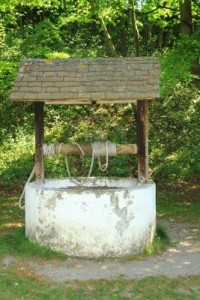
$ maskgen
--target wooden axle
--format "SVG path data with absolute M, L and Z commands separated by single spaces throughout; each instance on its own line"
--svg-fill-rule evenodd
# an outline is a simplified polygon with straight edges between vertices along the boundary
M 55 145 L 55 154 L 60 154 L 77 155 L 81 155 L 81 152 L 79 148 L 76 144 L 62 144 L 61 148 L 59 145 Z M 135 144 L 125 144 L 127 145 L 116 144 L 116 153 L 119 154 L 136 154 L 137 152 L 137 145 Z M 90 145 L 80 145 L 80 146 L 85 154 L 86 155 L 92 155 L 92 146 Z M 106 156 L 106 153 L 105 154 Z

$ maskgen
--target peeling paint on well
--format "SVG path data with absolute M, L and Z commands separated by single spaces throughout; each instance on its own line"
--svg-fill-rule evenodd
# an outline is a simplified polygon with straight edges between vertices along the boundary
M 69 255 L 88 258 L 92 258 L 114 256 L 118 257 L 133 254 L 137 254 L 145 248 L 152 239 L 155 228 L 155 184 L 152 182 L 142 185 L 137 185 L 137 181 L 129 178 L 93 178 L 85 183 L 83 187 L 78 188 L 68 179 L 47 180 L 40 187 L 33 182 L 26 185 L 25 204 L 26 235 L 33 241 Z

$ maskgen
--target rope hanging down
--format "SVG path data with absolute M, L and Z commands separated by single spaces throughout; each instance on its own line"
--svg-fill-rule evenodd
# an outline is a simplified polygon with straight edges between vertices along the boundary
M 107 143 L 95 142 L 91 144 L 92 150 L 92 155 L 90 167 L 87 178 L 85 180 L 81 181 L 77 180 L 77 179 L 72 177 L 71 174 L 68 161 L 67 155 L 65 153 L 65 159 L 66 167 L 68 175 L 72 182 L 76 184 L 77 185 L 81 185 L 89 179 L 91 175 L 94 163 L 94 159 L 97 158 L 98 160 L 98 164 L 101 171 L 106 171 L 108 167 L 109 156 L 114 156 L 117 154 L 116 149 L 116 144 L 112 143 L 109 141 L 105 142 Z M 55 146 L 56 145 L 52 143 L 50 144 L 44 144 L 43 147 L 43 154 L 48 157 L 56 154 Z M 18 206 L 22 209 L 26 208 L 25 207 L 22 203 L 23 198 L 25 193 L 25 186 L 31 181 L 35 174 L 35 172 L 36 166 L 34 166 L 32 171 L 25 185 L 19 200 Z M 82 156 L 86 156 L 82 148 L 78 143 L 74 143 L 79 149 Z M 58 147 L 58 153 L 56 153 L 60 156 L 63 143 L 60 143 Z M 103 167 L 101 160 L 101 156 L 105 156 L 105 164 Z
M 108 141 L 105 143 L 96 142 L 91 144 L 92 150 L 92 155 L 90 167 L 87 177 L 87 178 L 82 181 L 77 180 L 76 178 L 72 177 L 69 166 L 67 155 L 65 155 L 65 159 L 66 167 L 68 175 L 72 182 L 76 184 L 77 185 L 81 185 L 87 181 L 90 178 L 92 171 L 94 163 L 94 159 L 98 157 L 98 164 L 101 171 L 106 171 L 108 167 L 108 157 L 110 156 L 114 156 L 117 154 L 116 151 L 116 145 Z M 50 153 L 55 154 L 55 148 L 56 147 L 52 148 L 52 144 L 48 145 L 45 144 L 43 150 L 44 150 L 44 154 L 46 153 Z M 102 165 L 101 160 L 101 156 L 103 156 L 104 154 L 106 158 L 106 162 L 104 168 Z M 86 156 L 81 146 L 77 143 L 75 143 L 80 150 L 82 156 Z M 58 147 L 58 155 L 60 155 L 61 149 L 63 144 L 61 142 Z
M 21 196 L 20 196 L 18 204 L 19 208 L 24 210 L 25 209 L 25 205 L 23 204 L 22 203 L 23 198 L 25 193 L 25 188 L 26 184 L 27 184 L 31 181 L 35 174 L 36 165 L 35 164 L 30 175 L 23 189 Z

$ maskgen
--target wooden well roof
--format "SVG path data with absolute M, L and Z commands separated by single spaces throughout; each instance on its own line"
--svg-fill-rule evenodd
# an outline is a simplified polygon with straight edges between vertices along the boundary
M 38 101 L 56 104 L 79 104 L 102 103 L 128 103 L 137 100 L 153 99 L 159 96 L 159 79 L 160 71 L 158 58 L 152 57 L 130 57 L 126 58 L 84 58 L 76 59 L 76 58 L 52 60 L 42 59 L 26 59 L 22 61 L 11 95 L 11 101 L 24 101 L 31 102 Z

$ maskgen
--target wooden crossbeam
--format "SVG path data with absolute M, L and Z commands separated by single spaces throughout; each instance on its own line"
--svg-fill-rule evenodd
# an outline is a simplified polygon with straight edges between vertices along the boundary
M 62 144 L 61 148 L 59 145 L 55 145 L 55 154 L 61 154 L 76 155 L 80 155 L 81 153 L 80 149 L 79 148 L 76 144 Z M 137 145 L 135 144 L 127 144 L 125 145 L 121 144 L 117 144 L 116 146 L 116 150 L 117 154 L 136 154 L 137 152 Z M 85 154 L 86 155 L 92 155 L 92 146 L 88 144 L 89 145 L 83 145 L 81 144 L 80 146 Z

